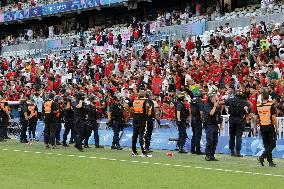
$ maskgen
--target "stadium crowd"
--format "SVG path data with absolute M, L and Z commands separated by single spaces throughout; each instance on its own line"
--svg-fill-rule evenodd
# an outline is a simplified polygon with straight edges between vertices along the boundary
M 142 88 L 154 102 L 157 119 L 184 120 L 176 112 L 182 113 L 183 107 L 175 105 L 182 94 L 185 100 L 186 110 L 190 109 L 191 103 L 196 96 L 202 97 L 203 103 L 207 103 L 213 93 L 217 95 L 214 105 L 234 97 L 236 91 L 241 94 L 241 98 L 249 103 L 250 115 L 257 114 L 257 104 L 267 100 L 274 101 L 277 116 L 283 116 L 284 112 L 283 90 L 284 78 L 283 72 L 284 66 L 284 50 L 283 29 L 281 25 L 277 24 L 267 27 L 265 21 L 260 24 L 252 23 L 249 33 L 241 35 L 235 35 L 227 23 L 225 27 L 218 27 L 209 37 L 209 41 L 204 38 L 190 36 L 186 39 L 172 41 L 164 40 L 161 45 L 153 45 L 144 39 L 142 52 L 137 52 L 134 47 L 134 41 L 143 40 L 143 36 L 150 35 L 149 27 L 145 25 L 143 29 L 134 17 L 131 26 L 132 36 L 126 45 L 122 44 L 119 36 L 113 36 L 111 30 L 103 37 L 100 29 L 96 31 L 95 39 L 97 47 L 108 44 L 111 48 L 105 50 L 103 54 L 93 51 L 83 54 L 75 53 L 62 59 L 57 53 L 47 55 L 45 59 L 37 63 L 31 55 L 27 60 L 20 57 L 0 58 L 1 67 L 0 88 L 2 98 L 7 101 L 17 101 L 23 99 L 27 99 L 36 105 L 39 115 L 44 112 L 43 104 L 47 100 L 56 97 L 76 97 L 78 102 L 75 107 L 82 107 L 82 98 L 78 97 L 78 93 L 88 95 L 95 102 L 98 118 L 109 117 L 108 113 L 115 111 L 113 105 L 119 101 L 127 109 L 141 93 Z M 269 94 L 269 99 L 263 97 L 263 90 Z M 122 149 L 116 142 L 112 148 Z M 209 160 L 214 160 L 214 152 L 212 156 L 208 156 Z M 246 121 L 251 120 L 253 116 L 248 116 Z M 135 131 L 137 136 L 142 131 Z M 183 153 L 183 146 L 178 149 Z M 81 145 L 76 147 L 81 151 Z M 24 137 L 21 142 L 26 142 Z M 134 155 L 138 154 L 134 150 Z M 266 154 L 263 158 L 268 158 Z

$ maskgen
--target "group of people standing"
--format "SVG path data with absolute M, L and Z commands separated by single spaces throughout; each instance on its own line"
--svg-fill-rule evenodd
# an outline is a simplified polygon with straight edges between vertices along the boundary
M 216 93 L 204 94 L 199 92 L 191 99 L 190 108 L 187 105 L 186 92 L 182 92 L 177 95 L 175 105 L 175 118 L 178 131 L 178 139 L 177 144 L 179 153 L 188 153 L 184 148 L 187 137 L 186 129 L 190 119 L 193 135 L 191 141 L 191 153 L 198 155 L 205 155 L 205 161 L 216 161 L 215 153 L 218 142 L 219 131 L 222 129 L 222 124 L 221 114 L 228 106 L 229 122 L 230 126 L 229 131 L 230 138 L 229 143 L 229 148 L 231 151 L 231 156 L 241 157 L 242 138 L 246 122 L 246 117 L 251 114 L 251 104 L 242 97 L 242 91 L 238 90 L 224 102 L 220 100 Z M 81 151 L 85 148 L 90 148 L 88 142 L 93 131 L 94 134 L 95 148 L 104 148 L 100 144 L 98 129 L 99 129 L 96 96 L 91 94 L 87 97 L 85 93 L 79 91 L 75 97 L 65 94 L 63 97 L 50 93 L 43 105 L 44 129 L 44 143 L 46 149 L 57 149 L 61 142 L 60 138 L 61 124 L 64 123 L 65 128 L 62 143 L 63 147 L 68 147 L 67 138 L 71 130 L 71 136 L 69 144 L 74 143 L 74 147 Z M 133 101 L 125 101 L 114 95 L 112 101 L 109 107 L 107 116 L 109 121 L 107 125 L 112 128 L 114 133 L 111 149 L 122 150 L 120 143 L 120 132 L 128 121 L 131 115 L 133 119 L 132 156 L 138 156 L 149 157 L 151 152 L 150 147 L 153 128 L 155 118 L 159 123 L 160 119 L 155 108 L 155 102 L 152 98 L 151 92 L 141 89 Z M 255 123 L 254 131 L 259 125 L 265 150 L 258 159 L 259 165 L 264 166 L 264 159 L 266 159 L 271 167 L 276 166 L 272 158 L 272 152 L 276 145 L 276 135 L 278 131 L 276 120 L 276 116 L 278 103 L 269 101 L 269 92 L 263 91 L 261 95 L 262 103 L 257 105 L 257 113 L 254 117 Z M 29 143 L 26 133 L 29 127 L 29 140 L 35 139 L 35 131 L 38 118 L 38 111 L 34 101 L 27 102 L 27 99 L 21 99 L 19 108 L 21 127 L 20 143 Z M 10 110 L 7 102 L 2 100 L 0 108 L 1 121 L 0 134 L 0 140 L 3 141 L 7 137 L 7 127 L 10 119 Z M 206 135 L 206 144 L 205 153 L 202 152 L 200 143 L 204 127 Z M 138 137 L 141 149 L 141 154 L 138 154 L 136 145 Z

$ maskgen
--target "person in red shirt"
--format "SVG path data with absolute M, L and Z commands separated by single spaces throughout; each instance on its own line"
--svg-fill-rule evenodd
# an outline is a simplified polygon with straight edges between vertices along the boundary
M 248 101 L 250 102 L 251 106 L 251 108 L 252 112 L 256 114 L 257 112 L 257 94 L 256 89 L 252 88 L 250 88 L 250 95 Z
M 191 37 L 189 37 L 187 42 L 186 45 L 186 49 L 189 53 L 190 52 L 195 48 L 195 43 L 191 41 Z
M 108 35 L 108 39 L 109 45 L 113 45 L 114 37 L 114 36 L 111 30 Z
M 152 80 L 152 91 L 154 95 L 159 95 L 161 91 L 162 85 L 162 78 L 158 75 L 156 74 Z

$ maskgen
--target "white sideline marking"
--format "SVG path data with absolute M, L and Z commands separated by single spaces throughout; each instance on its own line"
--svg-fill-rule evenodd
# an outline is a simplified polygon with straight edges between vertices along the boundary
M 203 167 L 196 167 L 188 165 L 185 166 L 177 164 L 176 165 L 170 164 L 165 164 L 157 162 L 153 162 L 153 163 L 145 161 L 143 162 L 137 161 L 123 160 L 123 159 L 121 160 L 106 158 L 105 157 L 99 158 L 92 156 L 94 157 L 80 156 L 76 156 L 73 154 L 68 154 L 70 155 L 65 155 L 69 157 L 88 158 L 93 159 L 108 160 L 113 161 L 128 162 L 146 164 L 157 165 L 168 166 L 179 167 L 188 168 L 192 168 L 204 170 L 220 171 L 225 172 L 242 173 L 242 174 L 257 175 L 266 176 L 279 177 L 284 178 L 284 175 L 275 175 L 268 173 L 262 173 L 246 171 L 234 170 L 216 168 L 212 168 L 208 167 L 209 168 Z M 20 152 L 27 153 L 32 152 L 35 154 L 41 154 L 54 155 L 61 156 L 64 154 L 58 154 L 39 152 L 27 151 L 23 151 L 15 149 L 16 150 L 11 150 L 14 152 Z M 9 149 L 4 148 L 3 151 L 8 151 Z

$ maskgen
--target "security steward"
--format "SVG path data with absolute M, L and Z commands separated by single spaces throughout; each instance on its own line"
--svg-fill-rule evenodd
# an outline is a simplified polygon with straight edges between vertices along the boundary
M 228 106 L 229 114 L 230 114 L 229 121 L 229 133 L 230 137 L 229 142 L 229 148 L 231 151 L 231 156 L 242 157 L 241 152 L 240 154 L 241 149 L 242 139 L 243 132 L 245 128 L 246 118 L 246 116 L 248 113 L 250 105 L 247 101 L 241 98 L 243 93 L 239 90 L 237 90 L 234 96 L 235 97 L 230 98 L 225 101 L 225 105 Z M 236 146 L 236 155 L 234 149 Z
M 99 137 L 98 130 L 99 126 L 97 122 L 98 114 L 97 115 L 96 100 L 96 96 L 94 95 L 90 95 L 89 99 L 90 103 L 91 104 L 87 106 L 87 121 L 89 125 L 89 128 L 88 139 L 91 135 L 93 130 L 94 134 L 95 147 L 98 148 L 103 148 L 103 146 L 100 146 L 99 143 Z M 85 141 L 84 147 L 89 148 L 88 144 L 88 140 Z
M 123 117 L 124 113 L 124 109 L 122 105 L 120 104 L 119 100 L 115 95 L 113 98 L 113 102 L 110 107 L 109 110 L 108 114 L 109 124 L 112 128 L 114 134 L 111 149 L 122 150 L 122 149 L 119 143 L 119 132 L 122 130 L 124 122 L 124 118 Z
M 138 156 L 137 150 L 136 146 L 138 137 L 139 135 L 139 141 L 142 153 L 141 156 L 146 157 L 148 157 L 145 147 L 145 140 L 144 136 L 146 124 L 146 117 L 145 112 L 147 111 L 143 109 L 147 106 L 144 106 L 145 99 L 146 100 L 148 100 L 144 97 L 146 97 L 144 90 L 140 90 L 140 92 L 138 98 L 135 99 L 130 107 L 132 109 L 133 119 L 133 127 L 132 146 L 132 156 Z
M 147 92 L 147 98 L 144 103 L 143 108 L 146 120 L 145 125 L 145 136 L 143 137 L 145 140 L 145 149 L 147 153 L 153 152 L 151 151 L 150 150 L 150 146 L 153 129 L 153 125 L 154 120 L 153 120 L 156 116 L 154 103 L 151 99 L 152 95 L 151 92 Z
M 68 147 L 67 143 L 65 142 L 67 141 L 67 137 L 71 130 L 71 138 L 74 137 L 74 124 L 73 126 L 74 118 L 74 111 L 72 105 L 72 99 L 71 97 L 67 97 L 65 101 L 65 106 L 63 112 L 63 117 L 65 130 L 64 131 L 62 144 L 64 147 Z
M 188 153 L 184 148 L 185 143 L 187 138 L 186 127 L 187 129 L 186 122 L 189 115 L 185 105 L 185 95 L 182 93 L 177 96 L 177 101 L 175 105 L 176 113 L 176 121 L 178 129 L 179 135 L 177 144 L 179 149 L 179 153 Z
M 190 109 L 191 123 L 192 131 L 193 135 L 191 141 L 191 153 L 194 154 L 199 155 L 203 155 L 203 154 L 200 149 L 200 143 L 202 135 L 202 125 L 203 107 L 203 103 L 201 99 L 202 97 L 202 93 L 198 93 L 192 100 L 190 105 Z
M 58 108 L 58 103 L 54 102 L 54 97 L 56 96 L 52 93 L 50 93 L 49 96 L 49 98 L 45 101 L 44 106 L 44 114 L 45 118 L 44 120 L 45 124 L 44 133 L 44 139 L 45 147 L 46 149 L 50 149 L 50 146 L 48 145 L 51 145 L 53 149 L 57 149 L 56 142 L 55 144 L 56 136 L 57 124 L 58 120 L 56 115 L 57 115 L 59 111 Z
M 28 106 L 28 111 L 29 127 L 28 129 L 29 133 L 29 137 L 30 141 L 35 140 L 36 140 L 35 131 L 36 133 L 36 128 L 38 117 L 37 113 L 38 111 L 36 105 L 35 105 L 33 100 L 31 100 L 29 105 Z
M 263 93 L 262 91 L 262 102 L 261 104 L 257 104 L 257 111 L 258 125 L 259 125 L 262 138 L 264 147 L 264 150 L 262 154 L 258 159 L 259 164 L 264 167 L 264 159 L 267 159 L 268 162 L 270 167 L 274 167 L 277 165 L 273 162 L 272 153 L 273 150 L 276 146 L 276 133 L 278 132 L 278 128 L 276 122 L 276 110 L 274 105 L 273 107 L 273 103 L 268 101 L 269 97 L 269 96 L 268 92 L 264 91 Z
M 82 92 L 80 91 L 77 93 L 76 100 L 73 105 L 74 107 L 74 121 L 75 139 L 75 148 L 82 152 L 83 150 L 82 146 L 82 142 L 85 138 L 86 140 L 87 133 L 86 126 L 87 128 L 86 121 L 86 107 L 84 102 L 85 100 L 85 94 Z
M 3 129 L 4 140 L 5 139 L 11 139 L 8 136 L 8 128 L 9 122 L 11 119 L 10 114 L 11 116 L 11 112 L 7 101 L 6 100 L 2 100 L 4 101 L 1 101 L 1 105 L 3 110 L 4 110 L 3 118 L 2 122 L 4 131 Z
M 207 143 L 206 142 L 205 156 L 206 154 L 205 160 L 208 161 L 218 161 L 215 157 L 215 153 L 218 142 L 218 131 L 219 129 L 218 124 L 220 124 L 221 119 L 220 115 L 221 117 L 220 105 L 216 94 L 213 93 L 208 95 L 209 100 L 208 102 L 204 104 L 204 122 L 206 135 L 206 139 Z
M 23 143 L 28 143 L 26 132 L 27 132 L 28 124 L 28 110 L 27 99 L 24 98 L 20 100 L 19 113 L 20 111 L 20 123 L 22 127 L 21 126 L 20 142 Z

